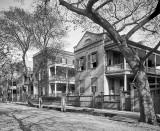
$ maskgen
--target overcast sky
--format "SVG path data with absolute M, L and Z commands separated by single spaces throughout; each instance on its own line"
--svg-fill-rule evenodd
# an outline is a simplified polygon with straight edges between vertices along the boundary
M 10 6 L 11 6 L 15 7 L 14 6 L 18 7 L 23 8 L 26 10 L 30 11 L 34 8 L 32 8 L 33 2 L 32 4 L 33 0 L 24 0 L 24 3 L 18 2 L 15 1 L 17 0 L 0 0 L 0 11 L 3 10 L 8 10 Z M 72 52 L 73 52 L 73 47 L 76 46 L 79 41 L 84 33 L 80 32 L 83 30 L 79 29 L 75 31 L 70 31 L 67 38 L 66 39 L 70 44 L 71 45 L 67 47 L 66 50 Z M 27 59 L 29 60 L 33 60 L 32 59 L 33 54 L 36 54 L 32 52 L 34 51 L 29 51 L 27 55 Z
M 21 3 L 21 2 L 16 2 L 16 0 L 0 0 L 0 10 L 4 10 L 5 9 L 6 10 L 6 9 L 9 9 L 10 6 L 18 6 L 18 7 L 21 7 L 25 9 L 29 9 L 29 7 L 31 7 L 32 3 L 33 0 L 25 0 L 24 3 Z M 17 1 L 18 1 L 18 0 Z

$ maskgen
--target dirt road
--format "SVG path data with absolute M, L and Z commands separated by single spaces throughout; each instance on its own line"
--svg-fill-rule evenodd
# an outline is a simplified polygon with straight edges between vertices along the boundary
M 4 103 L 0 103 L 0 131 L 160 131 L 160 127 L 152 126 L 146 124 L 140 123 L 137 124 L 121 122 L 110 120 L 106 117 L 100 116 L 94 116 L 86 114 L 63 112 L 61 112 L 53 110 L 44 109 L 40 109 L 18 105 L 13 104 L 9 103 L 10 104 Z

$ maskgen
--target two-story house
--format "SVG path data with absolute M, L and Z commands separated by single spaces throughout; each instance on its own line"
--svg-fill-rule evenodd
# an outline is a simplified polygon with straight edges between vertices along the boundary
M 75 65 L 77 72 L 75 78 L 76 91 L 80 93 L 79 94 L 83 95 L 88 95 L 93 93 L 94 91 L 97 95 L 103 92 L 105 96 L 106 95 L 120 95 L 120 91 L 122 90 L 126 92 L 131 92 L 131 88 L 130 84 L 134 81 L 134 76 L 130 68 L 118 47 L 107 35 L 101 34 L 96 34 L 88 32 L 86 32 L 79 42 L 74 48 L 75 58 L 76 58 Z M 160 71 L 157 66 L 160 66 L 160 51 L 155 51 L 146 61 L 145 66 L 146 64 L 146 72 L 147 72 L 152 94 L 160 94 Z M 129 45 L 139 56 L 141 58 L 145 56 L 147 52 L 148 52 L 152 49 L 142 44 L 141 44 L 133 42 L 134 41 L 129 41 Z
M 74 93 L 75 89 L 75 83 L 74 78 L 75 74 L 74 61 L 74 53 L 66 51 L 61 51 L 55 55 L 52 59 L 48 59 L 46 63 L 45 62 L 47 68 L 45 69 L 42 68 L 36 76 L 35 72 L 36 68 L 38 65 L 39 64 L 37 60 L 40 55 L 40 53 L 35 54 L 33 57 L 34 78 L 34 95 L 38 95 L 57 96 L 61 96 L 63 92 L 64 93 Z M 45 77 L 46 73 L 48 75 Z

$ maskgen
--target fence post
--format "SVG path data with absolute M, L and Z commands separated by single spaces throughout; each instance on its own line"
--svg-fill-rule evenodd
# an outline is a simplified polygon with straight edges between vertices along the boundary
M 103 109 L 104 96 L 104 92 L 101 92 L 101 109 Z
M 92 104 L 93 108 L 95 108 L 95 93 L 93 91 L 93 100 L 92 98 L 93 104 L 92 102 L 93 106 Z
M 78 107 L 82 106 L 81 105 L 80 100 L 80 94 L 78 94 Z
M 135 95 L 134 90 L 134 86 L 132 82 L 130 85 L 131 93 L 130 91 L 131 104 L 131 111 L 134 112 L 134 93 Z
M 65 93 L 62 94 L 61 103 L 61 111 L 64 112 L 66 111 L 66 98 Z
M 42 106 L 42 98 L 39 97 L 39 108 L 43 107 Z

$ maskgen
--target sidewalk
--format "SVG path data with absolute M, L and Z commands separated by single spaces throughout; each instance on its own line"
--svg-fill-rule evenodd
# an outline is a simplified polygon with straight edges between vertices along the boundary
M 140 116 L 140 114 L 136 112 L 122 111 L 107 109 L 96 109 L 94 108 L 80 107 L 66 106 L 66 112 L 78 112 L 90 114 L 95 115 L 99 115 L 107 117 L 112 120 L 121 121 L 125 122 L 134 123 L 138 122 L 138 120 Z M 61 110 L 61 106 L 55 105 L 42 105 L 42 108 L 46 108 L 50 109 L 59 110 L 59 111 Z M 27 105 L 29 104 L 20 102 L 15 102 L 15 104 L 24 105 L 28 106 Z M 37 104 L 32 104 L 35 105 L 33 106 L 38 108 L 40 106 Z

